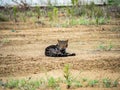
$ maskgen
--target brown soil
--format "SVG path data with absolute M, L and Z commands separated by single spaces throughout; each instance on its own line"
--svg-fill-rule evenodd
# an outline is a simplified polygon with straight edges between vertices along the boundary
M 71 64 L 72 71 L 74 75 L 80 71 L 82 71 L 80 75 L 82 75 L 80 77 L 96 78 L 101 79 L 99 78 L 109 77 L 113 79 L 119 78 L 120 74 L 120 30 L 116 31 L 113 31 L 112 27 L 118 27 L 118 29 L 120 29 L 118 25 L 114 25 L 90 26 L 85 26 L 83 25 L 70 28 L 42 28 L 32 29 L 30 24 L 26 24 L 28 29 L 24 30 L 17 30 L 13 32 L 14 31 L 8 30 L 0 30 L 0 78 L 2 79 L 11 77 L 22 78 L 30 77 L 31 76 L 32 78 L 41 77 L 45 76 L 45 72 L 47 71 L 49 75 L 56 77 L 63 77 L 62 69 L 64 65 L 68 63 Z M 69 46 L 67 50 L 67 51 L 72 53 L 75 52 L 77 56 L 71 57 L 59 57 L 61 58 L 46 57 L 44 54 L 44 50 L 48 45 L 57 43 L 57 39 L 69 39 Z M 112 42 L 113 47 L 110 51 L 106 51 L 99 48 L 101 44 L 105 45 L 108 47 Z M 108 90 L 106 89 L 91 89 L 94 90 Z M 117 89 L 108 89 L 111 90 L 119 90 Z M 83 88 L 82 90 L 88 90 Z M 78 90 L 80 89 L 76 89 L 74 90 Z M 9 25 L 8 22 L 7 25 Z

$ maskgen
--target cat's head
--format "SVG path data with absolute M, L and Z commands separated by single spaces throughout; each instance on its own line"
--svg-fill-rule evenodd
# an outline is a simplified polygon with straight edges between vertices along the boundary
M 58 40 L 58 45 L 61 51 L 62 50 L 63 50 L 67 48 L 68 46 L 68 40 Z

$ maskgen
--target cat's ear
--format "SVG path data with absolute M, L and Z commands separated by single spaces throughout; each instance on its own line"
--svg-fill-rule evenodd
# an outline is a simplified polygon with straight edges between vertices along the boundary
M 58 43 L 60 42 L 59 38 L 58 41 L 57 39 Z
M 57 39 L 58 42 L 61 40 Z
M 68 38 L 66 41 L 68 42 Z

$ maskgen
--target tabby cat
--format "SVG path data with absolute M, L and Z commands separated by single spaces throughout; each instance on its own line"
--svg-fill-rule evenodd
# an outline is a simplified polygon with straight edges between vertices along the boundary
M 45 50 L 45 55 L 51 57 L 65 57 L 70 56 L 74 56 L 77 54 L 73 53 L 71 54 L 66 52 L 66 48 L 68 47 L 68 40 L 58 40 L 58 43 L 56 45 L 52 45 L 48 46 Z

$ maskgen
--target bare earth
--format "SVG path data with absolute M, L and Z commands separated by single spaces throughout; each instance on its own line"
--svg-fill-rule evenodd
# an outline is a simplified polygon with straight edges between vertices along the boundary
M 114 25 L 90 26 L 86 26 L 80 25 L 82 26 L 78 26 L 70 28 L 43 28 L 31 29 L 31 26 L 24 30 L 17 30 L 13 32 L 14 31 L 8 30 L 0 30 L 0 79 L 6 79 L 11 77 L 20 78 L 26 78 L 31 77 L 34 79 L 36 79 L 40 77 L 45 77 L 45 73 L 49 74 L 50 76 L 59 77 L 63 77 L 63 74 L 62 69 L 64 65 L 68 63 L 72 65 L 71 66 L 73 76 L 79 74 L 80 70 L 81 72 L 79 78 L 82 78 L 87 77 L 93 79 L 99 79 L 103 78 L 108 77 L 114 80 L 120 76 L 120 30 L 118 31 L 112 31 L 111 28 L 116 27 L 119 25 Z M 59 57 L 61 58 L 46 57 L 44 54 L 44 50 L 48 45 L 55 44 L 57 43 L 57 39 L 68 39 L 69 41 L 69 45 L 67 51 L 72 53 L 76 53 L 76 56 L 72 57 Z M 113 47 L 110 51 L 106 51 L 102 50 L 99 48 L 101 44 L 107 46 L 107 48 L 111 42 L 113 46 Z M 109 90 L 107 89 L 90 89 L 93 90 Z M 117 89 L 108 89 L 111 90 L 119 90 L 119 86 Z M 89 89 L 84 89 L 84 88 L 81 90 L 91 90 Z M 75 89 L 78 90 L 80 89 Z

